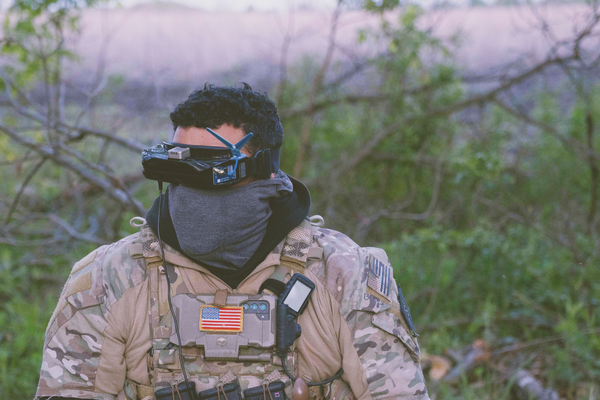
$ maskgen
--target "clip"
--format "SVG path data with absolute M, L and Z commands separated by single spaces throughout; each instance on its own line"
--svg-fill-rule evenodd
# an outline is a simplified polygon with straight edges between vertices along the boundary
M 228 177 L 234 176 L 237 170 L 238 165 L 238 161 L 242 158 L 241 149 L 247 144 L 254 134 L 251 132 L 244 136 L 240 141 L 235 144 L 233 144 L 228 141 L 214 131 L 208 127 L 204 128 L 220 141 L 231 151 L 232 155 L 236 160 L 235 165 L 232 171 L 228 173 Z

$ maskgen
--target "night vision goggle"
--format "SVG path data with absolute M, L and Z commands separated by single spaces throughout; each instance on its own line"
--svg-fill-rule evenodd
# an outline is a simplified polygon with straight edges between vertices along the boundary
M 280 148 L 259 150 L 252 158 L 242 154 L 241 150 L 254 135 L 250 133 L 234 145 L 208 127 L 205 129 L 223 143 L 226 147 L 199 146 L 183 144 L 172 142 L 167 142 L 142 150 L 142 156 L 143 174 L 147 179 L 177 184 L 192 187 L 208 189 L 233 185 L 249 177 L 260 179 L 268 179 L 272 173 L 279 170 L 280 154 Z

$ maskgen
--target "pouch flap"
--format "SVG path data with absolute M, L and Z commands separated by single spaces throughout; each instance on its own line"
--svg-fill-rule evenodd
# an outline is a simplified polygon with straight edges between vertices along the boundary
M 420 350 L 417 341 L 407 331 L 397 316 L 389 312 L 384 312 L 373 315 L 372 321 L 373 325 L 398 338 L 405 346 L 414 362 L 419 363 L 420 361 Z
M 65 289 L 65 297 L 68 303 L 77 309 L 81 309 L 101 304 L 105 301 L 105 291 L 101 284 L 102 280 L 98 275 L 100 274 L 101 270 L 100 268 L 91 268 L 87 272 L 85 268 L 70 276 Z

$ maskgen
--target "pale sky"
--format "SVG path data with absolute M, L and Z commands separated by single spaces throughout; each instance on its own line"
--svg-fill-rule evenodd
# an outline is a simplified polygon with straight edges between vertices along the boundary
M 160 0 L 163 2 L 171 2 L 199 8 L 209 11 L 232 11 L 241 12 L 249 10 L 251 8 L 255 10 L 266 11 L 276 10 L 280 11 L 298 7 L 305 5 L 313 9 L 327 9 L 335 7 L 337 0 Z M 111 3 L 119 3 L 124 7 L 130 7 L 139 4 L 150 3 L 157 0 L 110 0 Z M 7 9 L 13 2 L 13 0 L 0 0 L 0 9 Z
M 170 2 L 202 9 L 208 11 L 223 11 L 244 12 L 252 9 L 258 11 L 285 11 L 305 7 L 316 10 L 331 9 L 336 8 L 337 0 L 157 0 L 166 3 Z M 127 8 L 140 4 L 145 4 L 155 2 L 156 0 L 107 0 L 112 5 L 120 5 Z M 442 0 L 413 0 L 413 2 L 426 8 Z M 14 0 L 0 0 L 0 10 L 5 10 L 12 4 Z M 447 2 L 458 5 L 466 5 L 469 0 L 443 0 Z M 483 0 L 484 3 L 489 3 L 494 0 Z M 375 0 L 377 2 L 383 0 Z
M 159 0 L 165 2 L 172 2 L 202 9 L 209 11 L 228 11 L 243 12 L 251 9 L 263 11 L 284 11 L 299 8 L 305 6 L 311 9 L 334 9 L 338 0 Z M 129 7 L 133 5 L 149 3 L 157 0 L 120 0 L 119 2 L 125 7 Z M 426 7 L 434 3 L 439 0 L 413 0 L 412 2 L 420 5 Z M 467 0 L 450 0 L 451 3 L 466 4 Z M 375 0 L 376 4 L 383 0 Z M 485 3 L 493 0 L 484 0 Z
M 251 8 L 258 10 L 284 10 L 289 9 L 290 5 L 295 6 L 307 5 L 313 8 L 335 8 L 336 0 L 293 0 L 288 1 L 284 0 L 174 0 L 173 2 L 212 11 L 218 10 L 245 11 Z M 126 7 L 137 4 L 153 2 L 150 0 L 120 0 L 121 4 Z

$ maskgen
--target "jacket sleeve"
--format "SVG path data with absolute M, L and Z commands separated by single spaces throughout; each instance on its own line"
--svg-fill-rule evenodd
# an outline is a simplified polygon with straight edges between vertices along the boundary
M 366 375 L 367 393 L 354 393 L 355 398 L 381 400 L 385 399 L 422 400 L 429 399 L 420 362 L 420 350 L 416 339 L 408 333 L 405 322 L 400 311 L 397 288 L 387 256 L 383 250 L 374 248 L 359 248 L 353 257 L 342 255 L 330 258 L 328 268 L 333 271 L 339 269 L 344 271 L 340 286 L 339 311 L 341 324 L 339 337 L 343 361 L 357 356 L 361 364 L 355 366 L 344 362 L 345 375 L 353 387 L 351 379 L 357 379 L 364 370 Z M 353 268 L 349 265 L 358 266 Z
M 103 285 L 103 263 L 108 247 L 101 247 L 75 264 L 60 297 L 55 311 L 50 320 L 45 336 L 45 341 L 39 382 L 35 398 L 55 397 L 112 400 L 123 386 L 126 370 L 124 360 L 125 341 L 110 321 L 107 308 L 107 285 Z M 110 373 L 114 380 L 112 388 L 101 388 L 98 384 L 98 375 L 103 374 L 101 360 L 107 352 L 111 353 Z

